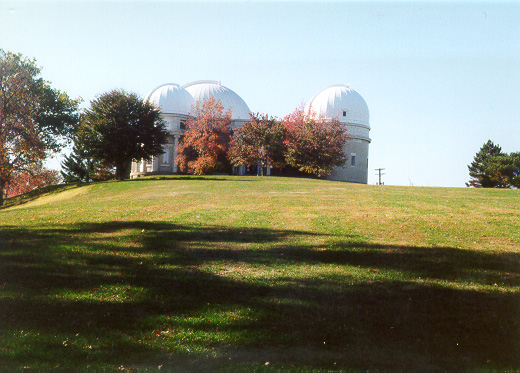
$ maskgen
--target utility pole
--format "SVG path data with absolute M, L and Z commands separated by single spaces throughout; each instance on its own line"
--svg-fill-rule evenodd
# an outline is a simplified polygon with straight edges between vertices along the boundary
M 386 174 L 381 172 L 383 171 L 381 170 L 385 170 L 385 168 L 377 168 L 379 169 L 374 169 L 379 172 L 375 175 L 377 176 L 378 174 L 379 178 L 379 181 L 377 185 L 383 185 L 382 181 L 381 180 L 382 175 Z

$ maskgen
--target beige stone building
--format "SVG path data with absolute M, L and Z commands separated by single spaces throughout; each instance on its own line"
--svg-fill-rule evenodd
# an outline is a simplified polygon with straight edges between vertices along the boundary
M 150 161 L 132 162 L 131 178 L 152 174 L 170 174 L 178 172 L 175 162 L 177 155 L 175 149 L 186 128 L 186 123 L 189 118 L 192 107 L 197 101 L 203 101 L 212 97 L 222 102 L 224 110 L 231 109 L 231 129 L 239 128 L 245 121 L 249 120 L 250 109 L 241 97 L 233 91 L 216 81 L 206 81 L 193 82 L 182 86 L 173 83 L 163 84 L 153 89 L 145 99 L 161 109 L 163 118 L 169 133 L 168 142 L 164 147 L 164 152 L 160 157 L 155 157 Z M 360 183 L 367 183 L 368 169 L 368 150 L 370 142 L 369 133 L 370 129 L 368 106 L 362 97 L 347 85 L 336 85 L 324 89 L 317 93 L 309 102 L 306 107 L 307 112 L 331 120 L 336 117 L 344 125 L 350 137 L 345 149 L 348 159 L 344 167 L 337 167 L 326 179 Z M 243 174 L 244 166 L 233 170 L 237 174 Z
M 326 178 L 330 180 L 353 182 L 366 184 L 368 181 L 368 165 L 369 145 L 371 141 L 369 137 L 370 126 L 369 121 L 369 112 L 368 107 L 364 99 L 354 90 L 348 85 L 334 85 L 319 91 L 309 102 L 306 106 L 306 111 L 313 114 L 328 120 L 337 119 L 344 125 L 350 138 L 347 142 L 345 149 L 345 153 L 348 158 L 343 167 L 335 167 L 333 172 Z

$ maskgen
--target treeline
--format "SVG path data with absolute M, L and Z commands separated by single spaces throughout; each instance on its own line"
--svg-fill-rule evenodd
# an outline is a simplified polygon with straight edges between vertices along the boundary
M 475 156 L 473 162 L 468 167 L 471 179 L 465 185 L 469 186 L 487 188 L 520 188 L 520 152 L 504 153 L 499 145 L 496 145 L 490 140 L 481 147 L 479 152 Z
M 82 99 L 71 99 L 65 93 L 53 88 L 41 76 L 41 70 L 33 60 L 0 49 L 0 206 L 6 197 L 26 192 L 34 188 L 61 182 L 104 180 L 112 178 L 123 179 L 129 176 L 132 161 L 148 160 L 162 154 L 168 134 L 161 116 L 161 111 L 135 94 L 117 90 L 101 94 L 82 112 L 78 109 Z M 224 112 L 221 102 L 210 99 L 195 106 L 182 140 L 176 149 L 179 155 L 175 161 L 182 172 L 200 174 L 231 171 L 231 166 L 254 165 L 263 168 L 269 166 L 278 168 L 291 167 L 305 173 L 322 176 L 331 171 L 334 166 L 345 164 L 344 146 L 347 138 L 344 127 L 337 121 L 326 121 L 305 114 L 302 107 L 280 121 L 266 114 L 255 114 L 240 128 L 231 131 L 231 112 Z M 62 174 L 44 167 L 45 160 L 71 146 L 72 150 L 62 163 Z
M 187 129 L 177 149 L 179 155 L 176 162 L 181 172 L 200 174 L 210 174 L 214 172 L 228 172 L 231 166 L 250 166 L 283 168 L 289 166 L 302 172 L 320 177 L 332 171 L 334 166 L 342 166 L 346 160 L 344 149 L 348 136 L 343 125 L 337 120 L 328 121 L 305 113 L 304 108 L 298 108 L 280 121 L 267 114 L 250 114 L 250 120 L 235 130 L 231 131 L 231 111 L 224 112 L 222 103 L 213 99 L 196 104 L 193 110 L 194 116 L 187 121 Z
M 206 101 L 196 103 L 192 110 L 192 117 L 186 122 L 186 129 L 176 149 L 177 155 L 175 161 L 181 173 L 204 175 L 216 173 L 231 173 L 232 166 L 255 166 L 261 169 L 268 167 L 281 169 L 290 167 L 304 173 L 320 177 L 332 171 L 333 167 L 343 165 L 346 160 L 344 149 L 348 136 L 343 125 L 336 120 L 328 121 L 306 114 L 301 107 L 280 121 L 266 114 L 251 114 L 250 119 L 239 128 L 231 129 L 231 110 L 224 111 L 221 101 L 211 98 Z M 102 180 L 110 177 L 109 168 L 114 167 L 117 179 L 129 178 L 131 161 L 149 160 L 163 152 L 162 146 L 167 142 L 167 134 L 158 109 L 134 95 L 119 90 L 103 94 L 93 101 L 82 118 L 76 132 L 75 144 L 72 153 L 66 157 L 62 165 L 62 174 L 66 181 L 81 181 Z

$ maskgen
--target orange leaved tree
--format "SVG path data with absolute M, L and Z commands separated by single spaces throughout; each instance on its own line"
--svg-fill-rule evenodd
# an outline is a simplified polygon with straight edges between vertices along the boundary
M 349 137 L 344 126 L 337 119 L 329 120 L 306 113 L 302 106 L 293 112 L 282 119 L 282 122 L 286 130 L 286 134 L 285 145 L 286 149 L 285 156 L 287 164 L 298 169 L 303 172 L 321 177 L 331 172 L 334 166 L 343 166 L 347 158 L 344 151 L 345 145 Z
M 231 133 L 230 129 L 231 117 L 231 110 L 224 111 L 222 103 L 218 100 L 211 98 L 202 102 L 198 102 L 192 107 L 193 117 L 188 120 L 187 125 L 187 129 L 181 141 L 177 147 L 178 156 L 176 162 L 181 172 L 191 173 L 199 175 L 209 174 L 220 171 L 227 171 L 230 166 L 227 157 L 227 152 L 229 145 Z

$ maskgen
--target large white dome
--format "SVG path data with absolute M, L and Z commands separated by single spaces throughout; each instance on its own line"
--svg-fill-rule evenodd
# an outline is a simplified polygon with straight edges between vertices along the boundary
M 212 97 L 217 100 L 220 100 L 223 105 L 225 111 L 230 107 L 232 112 L 231 116 L 233 120 L 249 120 L 249 115 L 250 111 L 248 106 L 240 96 L 230 89 L 220 84 L 220 82 L 207 80 L 196 81 L 183 86 L 192 96 L 196 101 L 205 101 Z
M 369 127 L 369 112 L 368 107 L 365 101 L 355 90 L 351 89 L 349 85 L 335 85 L 324 89 L 317 93 L 309 102 L 305 107 L 306 112 L 311 111 L 319 116 L 328 119 L 338 119 L 344 123 L 363 125 Z
M 149 93 L 145 99 L 145 101 L 147 100 L 156 106 L 161 108 L 163 114 L 181 114 L 188 115 L 190 112 L 192 107 L 195 103 L 195 101 L 191 94 L 182 87 L 174 83 L 166 83 L 155 88 Z

